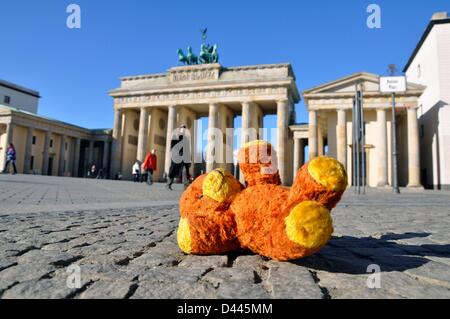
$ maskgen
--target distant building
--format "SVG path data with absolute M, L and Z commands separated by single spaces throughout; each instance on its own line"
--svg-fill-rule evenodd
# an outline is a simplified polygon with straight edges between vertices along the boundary
M 40 96 L 38 92 L 17 85 L 6 81 L 0 81 L 0 171 L 3 170 L 6 157 L 5 151 L 9 143 L 14 143 L 17 153 L 17 167 L 18 173 L 81 177 L 86 176 L 89 167 L 93 164 L 107 175 L 109 169 L 111 130 L 91 130 L 49 118 L 37 115 L 38 104 Z
M 423 182 L 426 187 L 438 189 L 450 189 L 450 62 L 450 18 L 446 12 L 434 14 L 423 35 L 417 45 L 404 69 L 408 80 L 426 86 L 425 91 L 418 101 L 419 107 L 418 111 L 420 130 L 421 154 L 421 173 Z
M 353 178 L 353 162 L 352 141 L 353 137 L 352 116 L 356 93 L 360 91 L 363 97 L 365 143 L 364 148 L 366 163 L 365 185 L 372 187 L 384 187 L 392 184 L 392 171 L 391 123 L 392 115 L 390 94 L 381 93 L 379 86 L 379 75 L 361 72 L 314 87 L 304 91 L 303 96 L 309 115 L 309 125 L 301 125 L 291 126 L 295 138 L 294 167 L 300 167 L 304 158 L 304 146 L 308 144 L 309 159 L 326 154 L 341 161 L 347 169 L 349 184 L 355 185 Z M 399 152 L 398 165 L 399 186 L 421 187 L 420 172 L 419 136 L 418 131 L 417 111 L 418 99 L 423 92 L 424 86 L 408 82 L 406 92 L 397 94 L 396 113 L 398 146 Z
M 40 97 L 39 92 L 25 88 L 16 84 L 6 81 L 0 79 L 0 104 L 2 104 L 14 108 L 30 112 L 36 114 L 38 110 L 39 99 Z

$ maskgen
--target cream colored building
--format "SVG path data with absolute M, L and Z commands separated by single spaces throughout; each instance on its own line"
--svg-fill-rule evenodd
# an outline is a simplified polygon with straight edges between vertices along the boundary
M 0 104 L 10 107 L 14 108 L 19 109 L 33 113 L 37 114 L 40 96 L 39 92 L 18 85 L 4 80 L 0 80 Z
M 426 89 L 418 102 L 419 107 L 418 112 L 420 130 L 422 179 L 425 187 L 439 189 L 450 189 L 450 18 L 446 12 L 434 14 L 423 35 L 412 54 L 404 70 L 409 81 L 424 85 Z
M 49 118 L 37 115 L 39 93 L 2 80 L 0 84 L 7 83 L 8 89 L 1 92 L 9 95 L 10 99 L 6 99 L 10 105 L 0 104 L 0 169 L 3 170 L 6 158 L 6 150 L 9 143 L 13 143 L 17 154 L 16 165 L 19 173 L 61 176 L 70 176 L 81 177 L 86 176 L 89 167 L 93 164 L 103 171 L 104 177 L 108 175 L 110 156 L 111 130 L 90 130 Z
M 114 99 L 114 120 L 112 160 L 112 173 L 121 172 L 126 179 L 131 177 L 131 167 L 136 159 L 142 161 L 149 149 L 156 148 L 159 163 L 155 178 L 160 179 L 168 172 L 170 165 L 170 142 L 173 132 L 181 123 L 186 124 L 191 133 L 191 145 L 192 155 L 197 154 L 196 145 L 198 131 L 196 123 L 200 117 L 208 117 L 208 140 L 213 140 L 212 129 L 219 128 L 224 133 L 217 137 L 223 139 L 224 148 L 228 148 L 231 152 L 220 150 L 207 150 L 206 172 L 218 166 L 229 168 L 232 161 L 233 137 L 226 134 L 226 128 L 233 128 L 234 117 L 242 114 L 242 142 L 259 136 L 249 136 L 248 128 L 262 128 L 264 114 L 277 114 L 277 145 L 280 175 L 284 184 L 291 184 L 293 176 L 293 140 L 289 125 L 295 122 L 295 112 L 294 105 L 301 99 L 296 86 L 294 73 L 290 64 L 275 64 L 225 68 L 218 64 L 172 67 L 167 73 L 135 76 L 122 78 L 120 87 L 109 93 Z M 218 154 L 228 154 L 231 158 L 219 158 Z
M 391 141 L 391 95 L 379 93 L 379 75 L 367 73 L 358 73 L 318 86 L 302 92 L 309 115 L 309 125 L 298 125 L 290 127 L 295 137 L 294 167 L 298 168 L 304 158 L 304 146 L 308 145 L 308 159 L 325 154 L 336 158 L 346 166 L 350 185 L 353 185 L 352 148 L 352 112 L 357 86 L 363 93 L 364 124 L 366 137 L 364 148 L 366 155 L 366 176 L 367 186 L 374 187 L 382 187 L 391 184 L 391 156 L 392 152 Z M 424 90 L 424 86 L 408 83 L 406 93 L 397 94 L 397 110 L 396 114 L 399 157 L 399 186 L 421 187 L 420 172 L 419 133 L 417 117 L 418 100 Z

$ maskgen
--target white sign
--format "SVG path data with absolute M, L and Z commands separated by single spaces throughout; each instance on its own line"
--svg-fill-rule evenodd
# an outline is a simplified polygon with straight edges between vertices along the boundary
M 403 76 L 392 76 L 390 77 L 380 77 L 380 91 L 384 93 L 406 92 L 406 78 Z

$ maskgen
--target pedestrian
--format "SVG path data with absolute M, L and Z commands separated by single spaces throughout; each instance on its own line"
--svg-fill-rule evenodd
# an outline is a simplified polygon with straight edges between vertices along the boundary
M 153 183 L 153 174 L 155 170 L 156 172 L 157 166 L 157 161 L 156 150 L 152 149 L 150 153 L 147 154 L 143 164 L 144 171 L 146 172 L 147 176 L 147 180 L 146 180 L 148 185 L 152 185 Z
M 94 163 L 91 167 L 89 175 L 89 177 L 94 179 L 95 177 L 96 179 L 97 173 L 97 169 L 95 164 Z
M 132 168 L 133 180 L 135 183 L 139 182 L 140 176 L 140 164 L 138 160 L 137 159 Z
M 140 181 L 139 181 L 140 183 L 147 182 L 148 177 L 148 173 L 146 169 L 145 168 L 145 160 L 143 161 L 140 167 L 141 174 L 140 177 Z
M 17 174 L 16 161 L 16 151 L 14 146 L 13 143 L 9 143 L 6 153 L 6 162 L 4 168 L 3 173 L 7 173 L 7 172 L 9 168 L 9 164 L 12 163 L 13 168 L 14 172 L 13 175 Z
M 177 134 L 173 134 L 172 136 L 170 153 L 171 157 L 171 163 L 168 175 L 167 183 L 166 187 L 170 190 L 172 190 L 172 185 L 175 178 L 182 177 L 183 171 L 185 171 L 184 185 L 186 189 L 190 182 L 190 177 L 189 170 L 191 162 L 190 142 L 187 134 L 185 125 L 181 125 L 178 130 Z

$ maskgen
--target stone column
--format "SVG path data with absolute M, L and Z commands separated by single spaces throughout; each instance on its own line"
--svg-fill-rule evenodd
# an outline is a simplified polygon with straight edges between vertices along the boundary
M 9 144 L 13 142 L 13 136 L 14 124 L 12 123 L 7 123 L 6 126 L 6 136 L 3 147 L 4 151 L 4 163 L 6 163 L 6 152 Z M 4 169 L 2 168 L 4 167 L 0 168 L 0 169 Z
M 309 160 L 310 160 L 318 156 L 318 126 L 317 111 L 315 110 L 310 110 L 309 113 L 309 128 L 308 135 L 309 133 L 308 140 L 309 156 Z
M 421 187 L 420 176 L 420 158 L 419 131 L 417 115 L 417 107 L 408 108 L 407 113 L 408 147 L 408 168 L 409 178 L 408 187 Z
M 24 166 L 23 173 L 25 174 L 29 174 L 31 170 L 31 164 L 32 150 L 33 132 L 33 128 L 29 127 L 28 126 L 27 131 L 24 159 Z
M 139 131 L 138 135 L 137 156 L 136 155 L 137 160 L 143 162 L 145 158 L 146 154 L 147 137 L 148 117 L 148 109 L 144 107 L 142 107 L 140 113 Z
M 105 176 L 106 173 L 108 168 L 109 156 L 109 150 L 110 146 L 109 141 L 104 141 L 103 153 L 102 166 L 103 172 Z
M 278 161 L 278 165 L 281 181 L 283 185 L 287 184 L 288 173 L 286 170 L 287 165 L 286 164 L 286 148 L 288 137 L 288 117 L 289 113 L 287 100 L 281 100 L 277 102 L 277 145 Z
M 66 141 L 65 135 L 61 135 L 60 140 L 60 150 L 59 159 L 58 174 L 59 176 L 63 176 L 64 175 L 64 171 L 65 149 L 65 139 Z
M 216 140 L 215 131 L 218 127 L 218 113 L 219 109 L 218 104 L 214 103 L 209 105 L 208 131 L 208 144 L 207 149 L 206 168 L 206 172 L 209 172 L 213 170 L 215 166 L 215 156 L 218 151 L 215 147 Z
M 318 156 L 324 156 L 324 137 L 320 127 L 318 127 L 317 143 L 318 151 Z
M 304 153 L 303 155 L 304 149 L 304 143 L 302 139 L 298 138 L 294 138 L 294 152 L 293 173 L 294 179 L 297 174 L 298 170 L 300 169 L 303 164 L 304 160 Z
M 49 154 L 51 132 L 46 130 L 45 135 L 43 149 L 42 171 L 42 175 L 48 175 Z
M 386 113 L 386 109 L 382 108 L 377 109 L 377 114 L 378 136 L 378 141 L 377 145 L 378 153 L 377 151 L 378 171 L 378 178 L 377 187 L 385 187 L 388 183 L 388 167 L 387 144 L 387 130 Z
M 242 102 L 242 118 L 241 147 L 245 144 L 250 141 L 249 130 L 251 126 L 251 111 L 250 113 L 251 106 L 251 102 Z
M 78 177 L 79 171 L 80 150 L 81 144 L 81 140 L 80 138 L 76 138 L 75 141 L 74 155 L 73 162 L 73 177 Z
M 166 143 L 165 164 L 165 171 L 166 177 L 168 174 L 170 169 L 171 161 L 171 143 L 173 132 L 176 128 L 177 115 L 176 112 L 176 106 L 172 105 L 168 107 L 167 133 Z
M 94 141 L 92 140 L 89 141 L 88 156 L 88 165 L 91 166 L 92 166 L 93 162 L 94 145 Z M 96 162 L 95 164 L 97 164 Z M 89 168 L 90 170 L 90 167 Z
M 112 141 L 111 164 L 111 176 L 113 179 L 115 175 L 121 170 L 122 146 L 122 111 L 116 107 L 114 110 L 114 126 L 112 136 Z
M 337 125 L 336 129 L 337 147 L 337 160 L 341 162 L 346 168 L 347 164 L 347 147 L 346 124 L 346 113 L 345 109 L 338 109 L 337 112 Z

